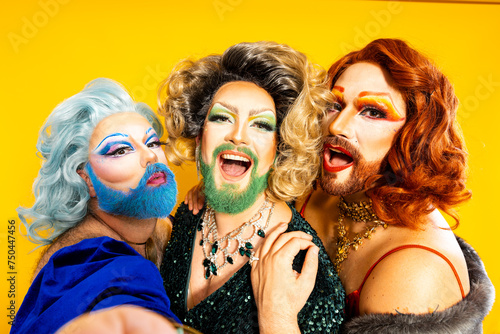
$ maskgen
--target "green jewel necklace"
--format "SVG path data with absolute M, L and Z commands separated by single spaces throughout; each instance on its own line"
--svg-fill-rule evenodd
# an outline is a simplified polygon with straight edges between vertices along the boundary
M 205 279 L 209 279 L 213 275 L 217 275 L 226 265 L 234 263 L 234 259 L 238 254 L 249 257 L 250 264 L 254 261 L 259 259 L 254 256 L 254 248 L 252 241 L 257 234 L 260 238 L 265 238 L 265 231 L 269 224 L 275 206 L 275 202 L 269 207 L 267 197 L 263 204 L 255 215 L 249 220 L 236 229 L 219 239 L 218 236 L 214 209 L 208 206 L 203 216 L 202 223 L 197 227 L 201 234 L 200 246 L 202 247 L 204 256 L 203 265 L 205 269 Z M 242 234 L 249 225 L 253 230 L 252 236 L 246 239 L 242 238 Z M 269 214 L 264 227 L 261 223 L 263 219 L 265 210 L 269 210 Z M 236 241 L 237 245 L 234 252 L 229 251 L 232 241 Z M 223 262 L 220 266 L 216 260 L 221 253 L 223 257 Z

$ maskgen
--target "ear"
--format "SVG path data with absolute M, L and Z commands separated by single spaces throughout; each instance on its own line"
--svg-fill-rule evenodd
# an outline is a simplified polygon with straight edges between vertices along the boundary
M 78 169 L 77 172 L 87 185 L 89 189 L 89 193 L 90 197 L 96 197 L 96 193 L 94 189 L 93 185 L 89 177 L 86 172 L 82 169 Z

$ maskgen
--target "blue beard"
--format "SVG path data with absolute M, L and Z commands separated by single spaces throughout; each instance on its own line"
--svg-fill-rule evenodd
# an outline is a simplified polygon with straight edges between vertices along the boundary
M 126 192 L 113 189 L 103 184 L 95 174 L 88 163 L 86 169 L 95 191 L 98 202 L 99 208 L 108 213 L 141 219 L 156 218 L 164 218 L 169 216 L 176 202 L 177 190 L 174 174 L 164 163 L 158 163 L 148 166 L 137 187 Z M 155 172 L 164 172 L 166 177 L 166 183 L 158 186 L 148 186 L 147 181 Z

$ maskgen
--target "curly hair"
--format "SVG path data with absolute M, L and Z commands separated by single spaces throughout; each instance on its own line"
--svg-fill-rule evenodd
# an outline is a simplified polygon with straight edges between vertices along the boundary
M 367 193 L 372 198 L 374 209 L 379 217 L 387 223 L 416 229 L 424 225 L 426 216 L 436 207 L 452 217 L 456 222 L 454 229 L 459 223 L 459 218 L 453 207 L 471 198 L 471 192 L 466 189 L 467 165 L 467 153 L 461 132 L 456 121 L 456 111 L 459 104 L 452 85 L 430 60 L 400 39 L 378 39 L 370 43 L 361 50 L 349 53 L 332 65 L 328 72 L 331 89 L 339 77 L 350 65 L 360 62 L 376 63 L 387 71 L 394 81 L 394 85 L 401 93 L 406 104 L 407 114 L 407 121 L 396 136 L 384 162 L 384 166 L 380 173 L 369 178 L 365 185 L 366 189 L 375 184 Z
M 326 106 L 331 100 L 331 95 L 326 86 L 326 73 L 321 68 L 310 63 L 305 55 L 285 45 L 269 42 L 256 42 L 254 43 L 241 43 L 230 47 L 221 55 L 211 55 L 195 61 L 189 60 L 182 61 L 166 80 L 162 83 L 159 93 L 159 113 L 165 117 L 165 123 L 169 144 L 166 149 L 169 160 L 178 165 L 186 161 L 194 161 L 195 139 L 200 133 L 213 98 L 220 87 L 229 82 L 236 81 L 244 81 L 253 83 L 262 88 L 273 98 L 276 109 L 278 128 L 278 137 L 277 158 L 268 180 L 267 195 L 275 200 L 289 201 L 310 191 L 319 169 L 321 138 L 321 129 L 320 122 Z
M 160 137 L 164 133 L 160 120 L 146 104 L 134 102 L 127 92 L 117 83 L 108 79 L 101 78 L 92 81 L 80 92 L 64 101 L 55 108 L 49 116 L 40 131 L 37 145 L 37 149 L 43 160 L 38 176 L 34 183 L 35 204 L 30 208 L 19 207 L 17 211 L 21 221 L 26 226 L 28 238 L 33 242 L 40 244 L 49 244 L 67 230 L 77 225 L 87 215 L 87 204 L 90 197 L 88 186 L 76 171 L 82 169 L 89 160 L 89 141 L 94 129 L 101 120 L 110 115 L 121 112 L 136 112 L 148 120 Z

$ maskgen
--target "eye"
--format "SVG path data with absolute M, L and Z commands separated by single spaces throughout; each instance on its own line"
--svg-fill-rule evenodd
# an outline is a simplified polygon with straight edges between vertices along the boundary
M 267 132 L 274 132 L 275 130 L 275 126 L 265 121 L 256 121 L 252 123 L 251 126 L 261 130 L 263 130 Z
M 133 151 L 133 148 L 127 145 L 122 145 L 117 147 L 115 146 L 111 147 L 110 150 L 106 153 L 104 154 L 107 156 L 118 157 L 123 156 Z
M 146 144 L 147 147 L 152 149 L 157 148 L 163 145 L 167 145 L 166 144 L 165 142 L 162 142 L 158 140 L 154 141 L 153 141 Z
M 360 113 L 360 115 L 366 116 L 370 118 L 379 119 L 385 119 L 387 118 L 387 114 L 386 112 L 373 107 L 365 107 Z
M 340 112 L 342 109 L 342 105 L 338 102 L 334 102 L 327 107 L 327 112 L 330 113 Z
M 210 115 L 208 119 L 210 122 L 221 123 L 232 123 L 232 118 L 227 115 L 223 114 L 212 114 L 214 115 Z

